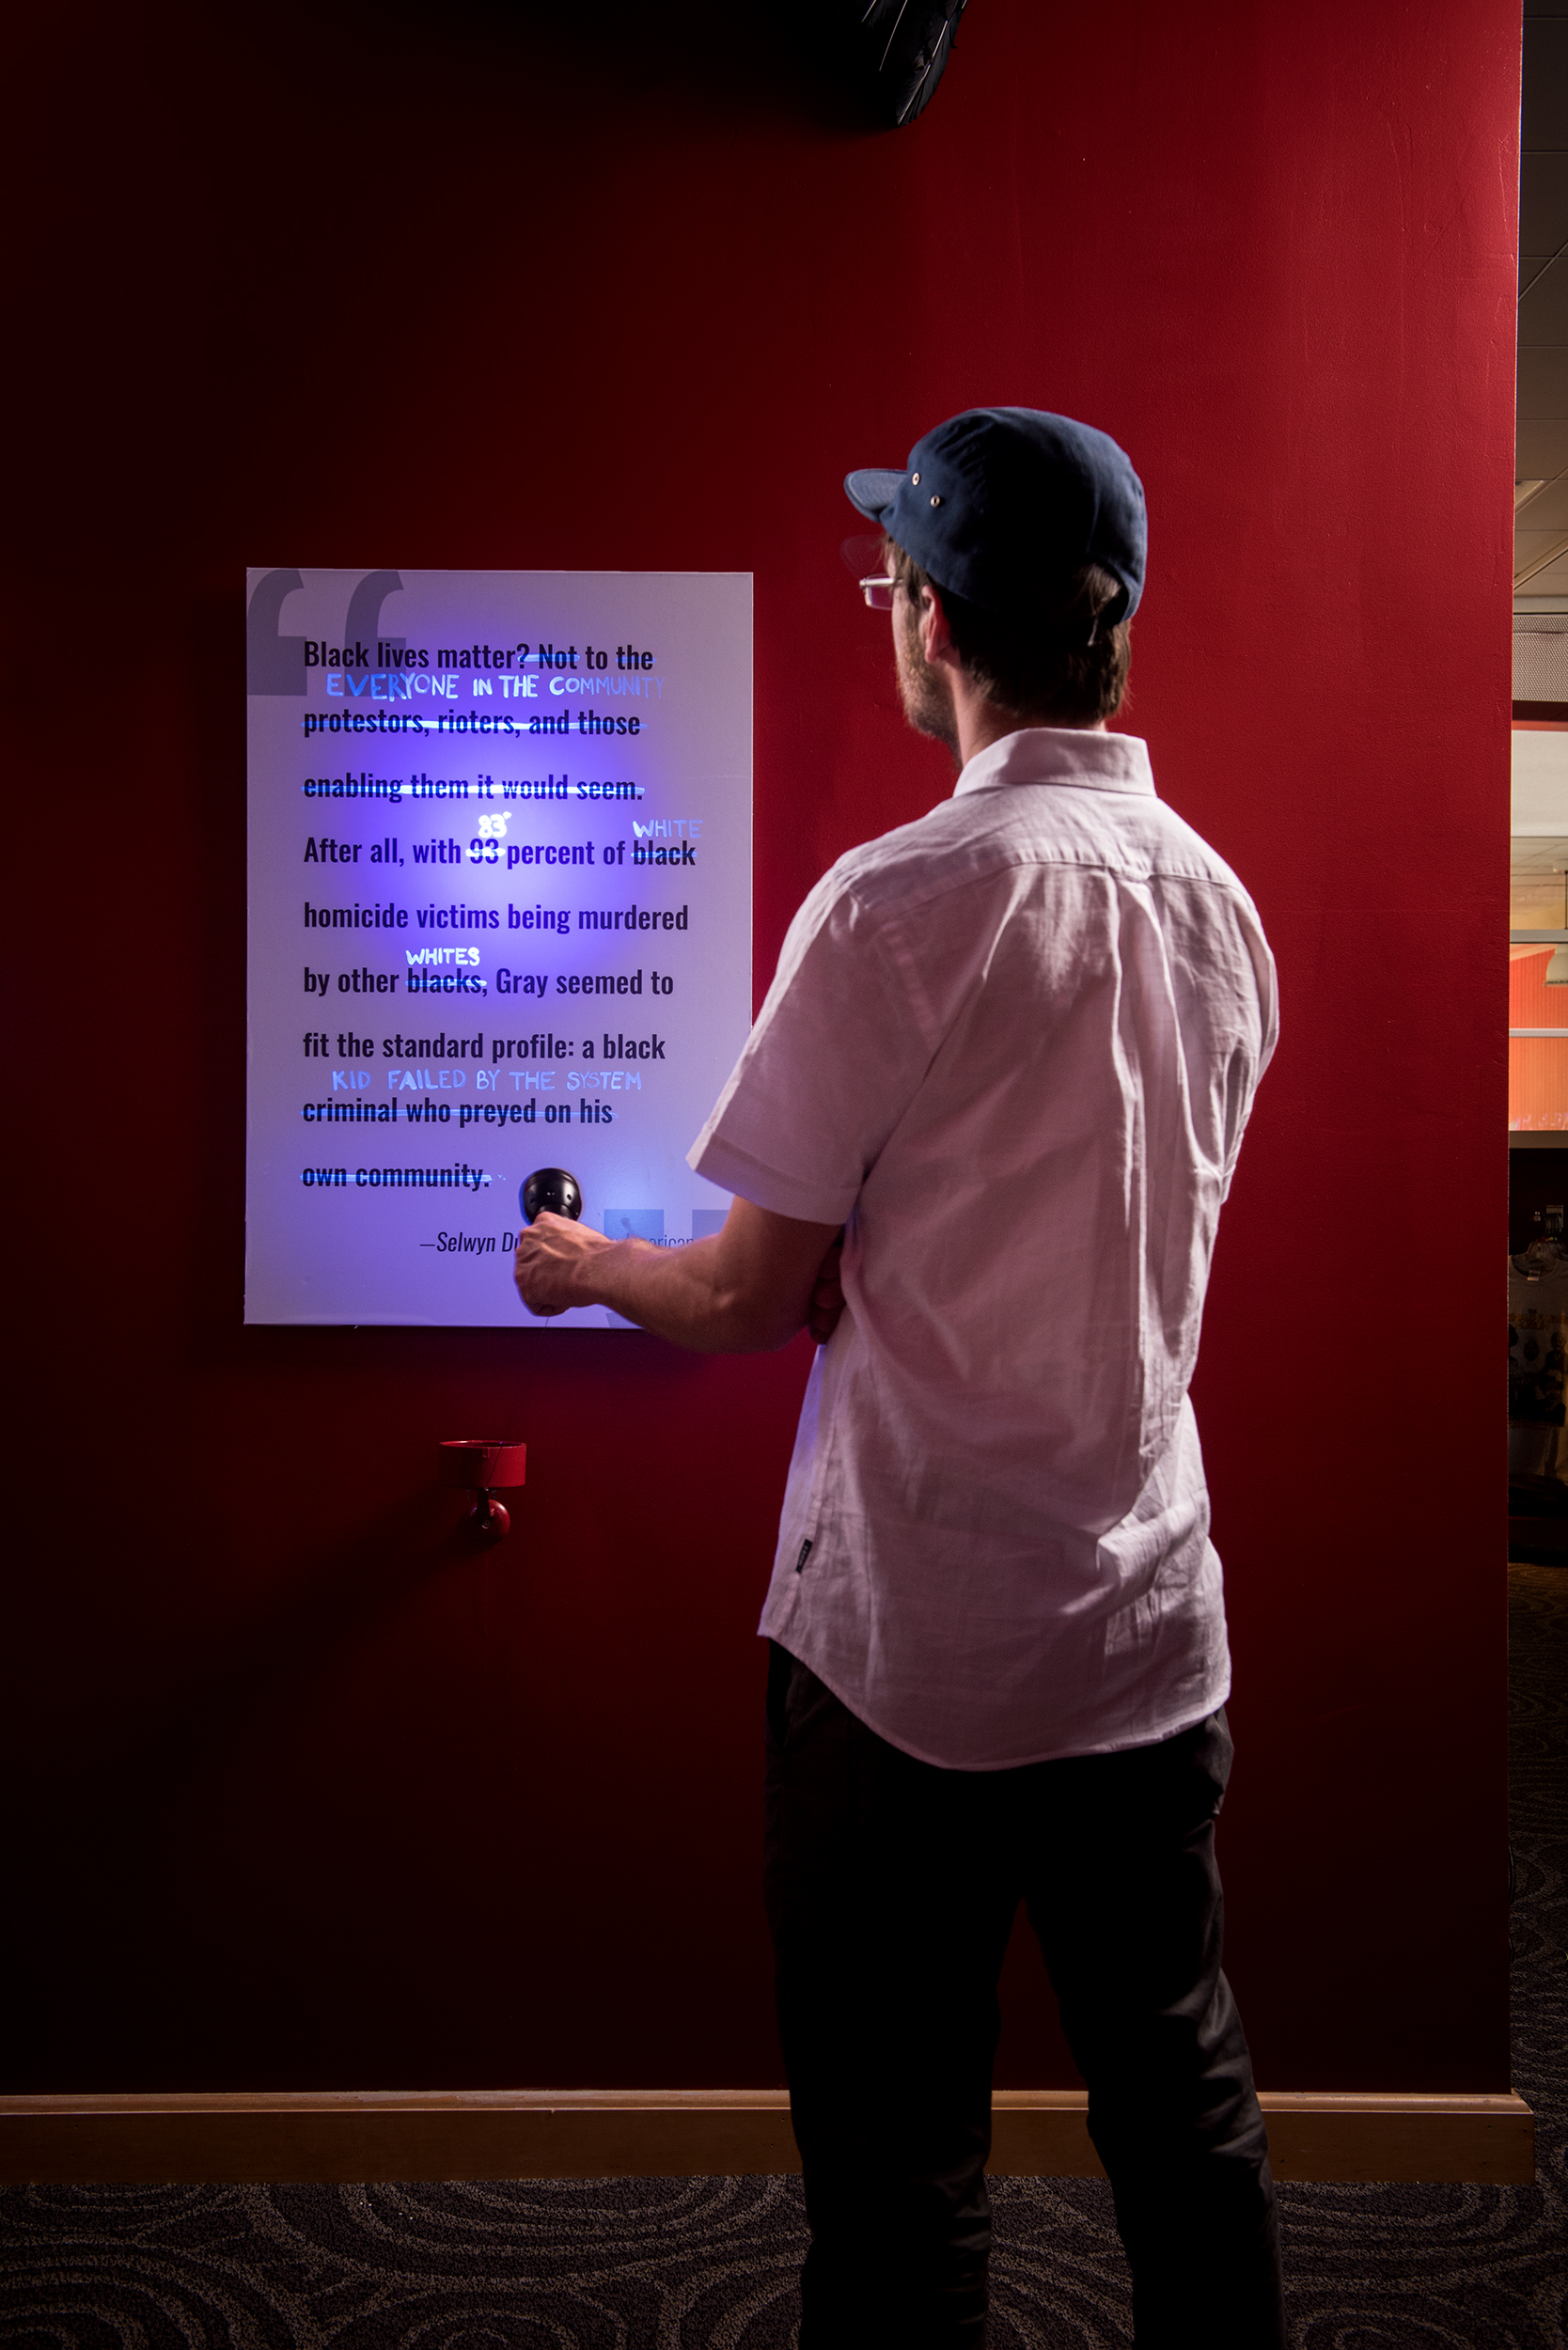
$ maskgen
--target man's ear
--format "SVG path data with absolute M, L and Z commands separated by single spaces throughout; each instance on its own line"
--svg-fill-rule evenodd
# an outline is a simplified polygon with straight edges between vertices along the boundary
M 921 650 L 929 666 L 961 668 L 961 659 L 952 639 L 939 592 L 928 585 L 921 588 L 921 610 L 919 627 Z

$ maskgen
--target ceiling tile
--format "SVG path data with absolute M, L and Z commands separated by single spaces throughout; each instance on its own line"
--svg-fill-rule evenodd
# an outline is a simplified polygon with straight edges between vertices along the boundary
M 1521 250 L 1556 253 L 1568 242 L 1568 153 L 1542 151 L 1525 154 L 1521 160 L 1521 210 L 1519 238 Z
M 1568 347 L 1529 348 L 1519 350 L 1516 405 L 1516 415 L 1521 420 L 1568 416 Z
M 1568 594 L 1568 555 L 1558 558 L 1531 578 L 1520 592 L 1530 597 Z
M 1515 614 L 1512 645 L 1512 691 L 1513 699 L 1526 702 L 1549 703 L 1568 701 L 1568 633 L 1547 634 L 1539 623 L 1543 616 Z
M 1551 419 L 1521 419 L 1518 425 L 1515 467 L 1516 478 L 1541 478 L 1549 481 L 1568 468 L 1568 413 L 1561 417 Z
M 1529 20 L 1524 29 L 1521 145 L 1525 150 L 1561 147 L 1568 141 L 1568 22 L 1560 18 Z
M 1563 530 L 1520 528 L 1514 532 L 1514 568 L 1516 575 L 1550 549 L 1565 535 Z
M 1568 476 L 1547 483 L 1518 513 L 1519 528 L 1560 534 L 1568 531 Z
M 1521 347 L 1568 345 L 1568 255 L 1551 262 L 1520 300 L 1518 318 L 1518 339 Z

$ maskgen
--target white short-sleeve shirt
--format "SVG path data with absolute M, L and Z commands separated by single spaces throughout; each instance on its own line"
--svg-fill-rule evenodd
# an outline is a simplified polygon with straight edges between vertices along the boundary
M 1223 1602 L 1196 1424 L 1187 1396 L 1215 1229 L 1256 1087 L 1277 1038 L 1273 962 L 1250 899 L 1215 853 L 1157 799 L 1143 742 L 1094 731 L 1032 728 L 1011 734 L 967 763 L 949 802 L 839 860 L 799 909 L 754 1032 L 689 1158 L 713 1182 L 786 1217 L 846 1225 L 843 1319 L 816 1360 L 803 1405 L 761 1629 L 804 1661 L 865 1723 L 909 1753 L 943 1766 L 980 1769 L 1152 1743 L 1203 1718 L 1230 1689 Z

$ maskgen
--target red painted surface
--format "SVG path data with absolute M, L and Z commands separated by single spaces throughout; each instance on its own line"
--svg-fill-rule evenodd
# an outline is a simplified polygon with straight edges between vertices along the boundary
M 8 779 L 16 969 L 45 978 L 12 1042 L 13 1290 L 37 1285 L 25 1370 L 8 1661 L 12 2089 L 754 2083 L 777 2077 L 758 1887 L 760 1601 L 806 1349 L 743 1364 L 683 1359 L 643 1336 L 242 1329 L 243 563 L 753 568 L 757 581 L 758 986 L 799 897 L 839 849 L 931 804 L 947 775 L 896 717 L 884 626 L 856 604 L 837 547 L 856 524 L 838 482 L 966 403 L 1016 400 L 1086 415 L 1124 440 L 1149 487 L 1152 555 L 1127 723 L 1150 738 L 1163 790 L 1248 880 L 1280 955 L 1285 1028 L 1223 1230 L 1198 1387 L 1237 1652 L 1238 1771 L 1223 1831 L 1234 1973 L 1266 2085 L 1483 2090 L 1506 2085 L 1500 1325 L 1513 244 L 1518 23 L 1506 0 L 1435 0 L 1422 9 L 1134 3 L 1116 14 L 977 0 L 939 102 L 905 134 L 860 136 L 792 86 L 760 32 L 571 35 L 513 13 L 314 11 L 264 32 L 193 8 L 39 17 L 17 35 L 15 140 L 34 143 L 23 252 L 37 415 L 13 442 L 30 533 L 13 580 L 36 742 Z M 461 1554 L 432 1447 L 476 1425 L 526 1437 L 530 1478 L 497 1552 Z M 1017 2085 L 1070 2078 L 1026 1953 L 1015 1955 L 1000 2076 Z

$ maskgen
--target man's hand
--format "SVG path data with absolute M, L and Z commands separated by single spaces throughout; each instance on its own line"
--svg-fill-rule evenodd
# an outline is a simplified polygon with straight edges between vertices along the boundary
M 574 1284 L 582 1285 L 589 1273 L 588 1261 L 615 1244 L 591 1228 L 546 1211 L 520 1233 L 514 1259 L 514 1280 L 525 1304 L 536 1316 L 547 1317 L 571 1309 L 573 1306 L 593 1302 L 591 1295 L 575 1293 Z
M 844 1303 L 838 1272 L 842 1232 L 834 1227 L 784 1217 L 736 1197 L 720 1233 L 676 1248 L 660 1248 L 636 1239 L 615 1242 L 582 1225 L 545 1212 L 519 1237 L 514 1266 L 517 1288 L 530 1312 L 545 1316 L 598 1304 L 680 1345 L 705 1352 L 756 1352 L 782 1346 L 804 1326 L 823 1343 L 838 1324 Z

